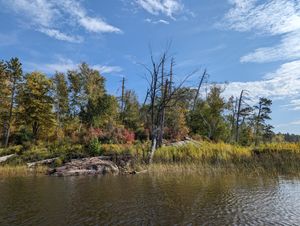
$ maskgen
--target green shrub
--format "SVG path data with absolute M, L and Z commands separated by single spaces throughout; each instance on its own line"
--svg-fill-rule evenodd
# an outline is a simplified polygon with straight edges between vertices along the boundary
M 93 139 L 90 142 L 88 149 L 89 154 L 94 155 L 101 155 L 102 153 L 101 144 L 97 138 Z

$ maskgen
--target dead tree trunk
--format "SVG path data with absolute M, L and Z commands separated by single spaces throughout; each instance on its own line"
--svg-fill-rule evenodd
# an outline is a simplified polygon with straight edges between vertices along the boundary
M 193 107 L 192 106 L 192 111 L 194 111 L 196 106 L 198 97 L 199 97 L 200 89 L 201 87 L 207 72 L 206 69 L 205 69 L 203 73 L 197 89 L 196 94 L 194 98 Z

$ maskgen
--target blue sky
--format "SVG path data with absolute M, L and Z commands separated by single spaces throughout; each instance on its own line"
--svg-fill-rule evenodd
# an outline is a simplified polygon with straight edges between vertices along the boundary
M 149 64 L 149 46 L 151 45 L 154 54 L 159 53 L 171 40 L 172 46 L 170 53 L 175 56 L 176 63 L 175 72 L 179 79 L 193 70 L 207 68 L 211 82 L 223 83 L 228 81 L 224 94 L 227 98 L 231 95 L 237 96 L 242 89 L 248 89 L 254 103 L 261 95 L 273 99 L 272 123 L 276 131 L 300 133 L 300 0 L 136 0 L 0 0 L 0 58 L 6 60 L 17 55 L 23 63 L 24 71 L 40 70 L 50 76 L 56 71 L 66 71 L 77 67 L 80 62 L 86 62 L 101 72 L 106 78 L 109 92 L 116 95 L 120 93 L 121 77 L 125 75 L 127 88 L 134 89 L 142 100 L 145 94 L 147 83 L 143 77 L 146 72 L 141 64 Z M 198 75 L 194 75 L 195 83 Z

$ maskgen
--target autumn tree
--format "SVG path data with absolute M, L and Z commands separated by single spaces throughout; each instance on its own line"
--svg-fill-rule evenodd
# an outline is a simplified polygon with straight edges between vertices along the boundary
M 18 120 L 21 125 L 26 126 L 30 126 L 32 131 L 33 137 L 36 141 L 38 139 L 40 134 L 43 132 L 49 131 L 55 123 L 55 117 L 53 111 L 53 99 L 51 96 L 52 81 L 43 74 L 38 72 L 33 72 L 26 75 L 24 84 L 20 88 L 17 99 L 18 109 Z

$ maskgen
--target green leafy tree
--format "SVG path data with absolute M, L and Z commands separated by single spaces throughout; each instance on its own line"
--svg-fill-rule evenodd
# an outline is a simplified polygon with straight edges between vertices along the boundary
M 97 99 L 96 102 L 89 100 L 87 106 L 81 111 L 80 116 L 83 122 L 89 127 L 98 127 L 103 128 L 109 126 L 113 126 L 116 122 L 117 118 L 117 114 L 118 104 L 117 100 L 114 96 L 105 94 L 102 97 Z
M 53 99 L 51 96 L 52 81 L 43 74 L 38 72 L 33 72 L 25 75 L 25 82 L 20 89 L 17 100 L 18 100 L 18 119 L 22 125 L 27 126 L 31 126 L 33 136 L 35 140 L 38 139 L 40 133 L 42 132 L 49 131 L 55 123 L 55 116 L 52 110 L 53 108 Z
M 217 141 L 221 139 L 227 139 L 228 135 L 228 126 L 226 122 L 223 114 L 227 106 L 227 105 L 224 99 L 221 95 L 222 91 L 221 87 L 215 85 L 211 87 L 211 88 L 206 101 L 198 101 L 195 107 L 194 111 L 191 112 L 189 123 L 192 133 L 199 134 L 203 136 L 208 137 L 209 139 Z

